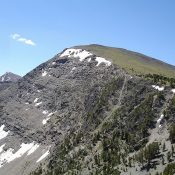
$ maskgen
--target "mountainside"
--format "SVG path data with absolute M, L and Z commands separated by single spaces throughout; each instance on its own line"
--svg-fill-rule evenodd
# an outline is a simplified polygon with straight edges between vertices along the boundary
M 66 49 L 48 61 L 40 65 L 6 89 L 0 92 L 0 174 L 5 175 L 76 175 L 101 175 L 129 175 L 145 175 L 149 174 L 153 175 L 163 173 L 162 175 L 172 175 L 175 170 L 174 145 L 175 139 L 175 127 L 174 123 L 175 117 L 175 79 L 168 75 L 174 71 L 174 67 L 145 56 L 128 51 L 95 45 L 88 46 L 79 46 L 72 48 Z M 132 73 L 123 69 L 121 59 L 121 54 L 127 55 L 127 60 L 132 57 L 135 61 L 131 63 L 133 67 Z M 138 69 L 138 65 L 144 67 L 145 71 L 139 73 Z M 120 56 L 116 56 L 109 49 L 115 50 L 115 53 L 119 52 Z M 163 74 L 158 73 L 159 67 L 162 69 Z M 156 69 L 153 65 L 157 65 Z
M 5 82 L 17 82 L 21 77 L 18 75 L 14 74 L 10 72 L 6 72 L 4 75 L 0 76 L 0 83 Z

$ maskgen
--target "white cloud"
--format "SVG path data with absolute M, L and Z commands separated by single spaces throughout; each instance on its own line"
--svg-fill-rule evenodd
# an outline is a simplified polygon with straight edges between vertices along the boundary
M 36 44 L 31 40 L 26 40 L 25 43 L 29 45 L 35 46 Z
M 23 43 L 28 45 L 35 46 L 36 45 L 31 39 L 27 39 L 20 36 L 22 35 L 16 33 L 14 34 L 13 35 L 12 33 L 11 38 L 15 40 Z
M 21 36 L 18 34 L 12 34 L 11 37 L 15 40 Z
M 21 38 L 16 39 L 21 42 L 25 42 L 26 40 L 27 39 L 23 38 L 19 37 Z

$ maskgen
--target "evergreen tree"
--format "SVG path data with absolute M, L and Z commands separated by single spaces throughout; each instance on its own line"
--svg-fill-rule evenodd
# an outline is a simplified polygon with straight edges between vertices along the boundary
M 169 163 L 171 160 L 171 153 L 169 151 L 167 154 L 167 159 Z
M 165 142 L 164 141 L 163 148 L 163 152 L 165 152 L 166 148 Z

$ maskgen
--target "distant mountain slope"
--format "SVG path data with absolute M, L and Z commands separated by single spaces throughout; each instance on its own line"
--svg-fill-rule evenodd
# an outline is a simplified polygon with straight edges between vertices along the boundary
M 1 91 L 7 88 L 12 84 L 18 81 L 21 77 L 18 75 L 14 74 L 10 72 L 6 72 L 4 75 L 0 76 L 0 91 Z
M 18 81 L 21 77 L 20 76 L 10 72 L 6 72 L 4 75 L 0 76 L 0 83 L 5 82 L 14 82 Z
M 175 78 L 175 66 L 165 63 L 161 61 L 144 55 L 139 53 L 120 48 L 108 47 L 105 46 L 92 44 L 93 45 L 88 45 L 78 46 L 75 48 L 80 48 L 85 49 L 99 56 L 106 57 L 104 58 L 109 58 L 115 64 L 126 70 L 130 73 L 143 74 L 150 74 L 148 73 L 155 74 L 159 74 L 167 77 L 171 77 Z

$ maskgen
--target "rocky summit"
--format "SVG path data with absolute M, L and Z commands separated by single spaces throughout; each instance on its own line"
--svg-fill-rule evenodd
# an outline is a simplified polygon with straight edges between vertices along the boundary
M 21 77 L 18 75 L 14 74 L 10 72 L 6 72 L 4 75 L 0 76 L 0 83 L 7 82 L 14 82 L 18 81 Z
M 78 46 L 66 49 L 56 55 L 51 59 L 37 67 L 20 79 L 17 79 L 7 87 L 0 90 L 0 175 L 110 175 L 172 175 L 175 171 L 175 152 L 174 148 L 175 138 L 175 67 L 141 54 L 118 48 L 113 48 L 97 45 L 90 45 L 86 46 Z M 7 75 L 0 77 L 0 82 L 10 81 Z
M 18 75 L 14 74 L 10 72 L 6 72 L 4 75 L 0 76 L 0 91 L 7 88 L 8 87 L 13 83 L 17 82 L 21 77 Z

